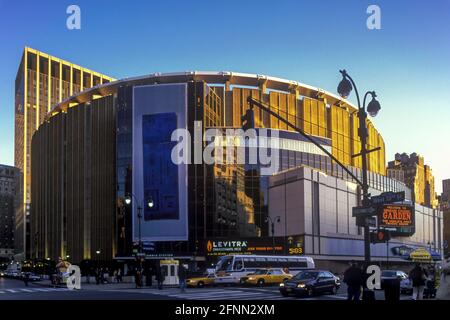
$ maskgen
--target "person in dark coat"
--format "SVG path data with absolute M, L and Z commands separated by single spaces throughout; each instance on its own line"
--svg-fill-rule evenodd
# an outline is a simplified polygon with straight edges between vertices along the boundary
M 178 270 L 179 286 L 181 290 L 181 292 L 185 292 L 186 287 L 186 283 L 187 271 L 183 264 L 181 262 L 178 268 Z
M 409 276 L 412 282 L 413 290 L 412 300 L 419 300 L 423 298 L 423 294 L 426 278 L 427 280 L 428 275 L 426 271 L 417 263 L 414 268 L 410 271 Z
M 153 270 L 151 266 L 149 266 L 146 270 L 145 278 L 146 278 L 145 280 L 146 286 L 150 287 L 152 286 L 152 282 Z
M 161 290 L 162 290 L 164 281 L 166 276 L 165 274 L 165 270 L 159 266 L 157 270 L 157 275 L 158 289 Z
M 343 282 L 347 284 L 347 300 L 359 301 L 361 293 L 361 288 L 363 284 L 363 274 L 361 269 L 357 266 L 356 262 L 352 261 L 351 266 L 345 271 L 344 276 Z

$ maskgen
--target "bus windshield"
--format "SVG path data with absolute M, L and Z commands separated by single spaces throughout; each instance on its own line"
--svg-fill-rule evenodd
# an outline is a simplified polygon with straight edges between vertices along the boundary
M 216 268 L 216 272 L 225 271 L 230 271 L 232 270 L 233 262 L 233 256 L 222 256 L 217 263 Z

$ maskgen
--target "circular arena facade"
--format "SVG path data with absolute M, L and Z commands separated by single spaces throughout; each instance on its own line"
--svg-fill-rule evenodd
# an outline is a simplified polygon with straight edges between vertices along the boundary
M 241 117 L 248 108 L 247 97 L 251 96 L 265 103 L 281 116 L 301 129 L 331 151 L 334 156 L 356 174 L 360 175 L 361 159 L 350 156 L 360 151 L 356 107 L 346 100 L 324 90 L 294 81 L 259 75 L 228 72 L 184 72 L 162 74 L 158 73 L 115 81 L 88 89 L 56 105 L 33 136 L 32 145 L 31 233 L 35 239 L 35 245 L 31 245 L 32 257 L 55 259 L 60 256 L 70 256 L 71 261 L 125 259 L 133 256 L 136 250 L 135 244 L 141 237 L 147 258 L 178 257 L 205 262 L 212 245 L 231 246 L 226 240 L 253 240 L 256 246 L 263 247 L 272 240 L 268 219 L 269 213 L 268 176 L 261 174 L 261 166 L 257 164 L 215 164 L 197 163 L 177 165 L 170 161 L 171 151 L 176 143 L 170 139 L 174 129 L 186 129 L 193 137 L 197 129 L 202 134 L 209 128 L 224 130 L 241 128 Z M 328 157 L 276 118 L 263 111 L 255 109 L 255 127 L 268 129 L 283 141 L 277 152 L 279 164 L 272 174 L 301 166 L 309 167 L 331 176 L 351 182 L 350 178 Z M 404 185 L 385 176 L 385 145 L 382 137 L 368 119 L 369 148 L 380 147 L 380 151 L 371 153 L 368 162 L 370 184 L 378 190 L 404 190 Z M 125 204 L 124 197 L 133 193 L 132 205 Z M 192 150 L 206 147 L 204 141 L 197 145 L 193 141 Z M 280 249 L 287 252 L 287 244 L 280 239 Z M 154 204 L 153 208 L 146 205 L 149 198 Z M 137 219 L 138 212 L 142 212 L 142 219 Z

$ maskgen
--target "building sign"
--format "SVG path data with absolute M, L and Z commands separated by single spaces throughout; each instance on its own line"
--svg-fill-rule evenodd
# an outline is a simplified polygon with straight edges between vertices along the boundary
M 205 242 L 206 256 L 220 256 L 230 254 L 257 254 L 266 255 L 270 254 L 281 255 L 300 255 L 304 253 L 304 236 L 289 236 L 288 238 L 282 237 L 276 237 L 273 239 L 270 237 L 252 238 L 234 239 L 226 240 L 210 239 Z
M 408 205 L 382 205 L 380 209 L 378 216 L 378 223 L 379 227 L 390 228 L 413 228 L 415 225 L 415 221 L 414 216 L 415 212 L 413 207 Z

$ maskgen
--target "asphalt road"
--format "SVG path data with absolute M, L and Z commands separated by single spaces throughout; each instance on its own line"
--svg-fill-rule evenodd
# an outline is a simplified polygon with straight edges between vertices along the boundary
M 161 290 L 146 287 L 139 289 L 135 289 L 132 284 L 126 284 L 118 285 L 114 284 L 104 285 L 82 285 L 81 290 L 70 290 L 64 287 L 59 288 L 55 288 L 45 285 L 45 283 L 30 283 L 28 287 L 22 281 L 13 279 L 0 278 L 0 300 L 294 300 L 298 299 L 309 300 L 346 300 L 346 288 L 345 283 L 340 289 L 336 295 L 327 294 L 309 298 L 287 297 L 282 297 L 277 287 L 266 287 L 262 288 L 250 287 L 229 287 L 189 288 L 182 294 L 179 288 L 165 288 Z M 384 291 L 376 291 L 376 300 L 384 300 Z M 406 300 L 411 297 L 402 294 L 401 298 Z

